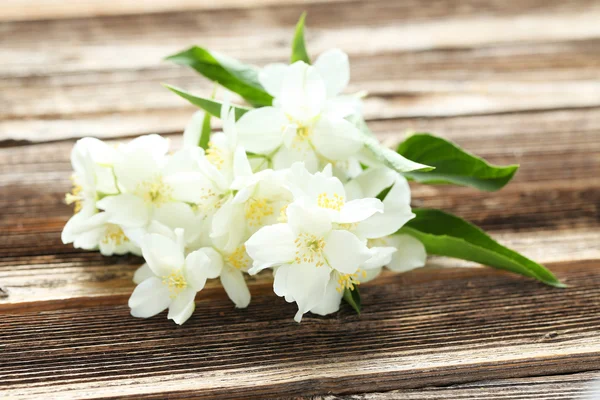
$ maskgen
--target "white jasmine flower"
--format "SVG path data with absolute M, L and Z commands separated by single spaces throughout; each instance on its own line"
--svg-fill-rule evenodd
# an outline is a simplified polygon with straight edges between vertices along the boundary
M 255 233 L 246 243 L 247 252 L 253 260 L 253 266 L 249 272 L 254 274 L 265 268 L 278 267 L 275 275 L 274 286 L 275 293 L 290 302 L 295 300 L 299 309 L 295 317 L 296 322 L 300 322 L 303 314 L 320 304 L 326 293 L 326 289 L 333 273 L 351 281 L 353 274 L 357 273 L 359 268 L 370 256 L 367 245 L 353 234 L 345 230 L 334 229 L 330 213 L 325 209 L 317 207 L 307 207 L 296 201 L 287 207 L 287 222 L 264 227 Z
M 218 246 L 218 241 L 213 241 L 205 237 L 196 242 L 191 244 L 184 233 L 181 239 L 183 243 L 186 252 L 194 246 L 198 245 L 196 252 L 204 254 L 210 262 L 210 270 L 213 272 L 209 278 L 215 278 L 219 277 L 224 288 L 229 297 L 238 308 L 244 308 L 248 306 L 251 298 L 249 290 L 245 281 L 244 274 L 251 265 L 251 260 L 247 254 L 243 242 L 236 243 L 231 250 L 225 250 L 222 246 Z M 173 230 L 168 227 L 157 222 L 154 220 L 148 229 L 150 233 L 157 233 L 174 241 L 178 240 L 176 233 L 177 229 Z M 135 283 L 139 283 L 152 274 L 149 265 L 144 263 L 135 273 L 133 279 Z
M 124 254 L 129 252 L 140 255 L 140 248 L 129 239 L 120 226 L 108 222 L 109 214 L 97 212 L 96 203 L 99 197 L 114 194 L 118 191 L 112 172 L 112 164 L 115 154 L 115 149 L 101 141 L 93 138 L 85 138 L 78 141 L 71 152 L 71 160 L 74 171 L 72 178 L 73 184 L 73 191 L 66 195 L 66 203 L 75 205 L 75 213 L 67 223 L 64 228 L 61 236 L 63 243 L 73 243 L 74 247 L 88 250 L 99 249 L 103 255 Z
M 306 169 L 302 163 L 295 163 L 290 169 L 287 175 L 288 184 L 295 197 L 307 205 L 322 208 L 328 212 L 333 222 L 340 224 L 356 224 L 376 214 L 384 212 L 384 205 L 380 200 L 373 197 L 362 197 L 347 201 L 346 191 L 340 180 L 332 175 L 332 169 L 330 164 L 321 172 L 310 174 Z
M 395 234 L 404 224 L 415 216 L 410 207 L 410 188 L 406 179 L 391 169 L 384 167 L 379 167 L 366 170 L 345 186 L 346 192 L 350 198 L 358 199 L 377 196 L 385 190 L 390 189 L 383 201 L 384 207 L 384 212 L 374 214 L 368 218 L 355 224 L 340 225 L 353 233 L 363 240 L 368 239 L 369 250 L 371 254 L 370 258 L 361 265 L 362 269 L 360 273 L 353 274 L 350 279 L 333 273 L 324 298 L 317 306 L 312 308 L 311 312 L 321 315 L 325 315 L 338 311 L 344 293 L 338 289 L 340 285 L 352 291 L 355 286 L 373 279 L 378 276 L 384 265 L 396 272 L 404 272 L 425 265 L 426 254 L 424 245 L 412 236 Z
M 184 323 L 193 313 L 195 306 L 194 300 L 196 293 L 202 290 L 208 278 L 213 278 L 219 275 L 220 271 L 204 252 L 196 251 L 184 256 L 183 231 L 180 229 L 175 230 L 176 240 L 162 235 L 153 233 L 145 235 L 142 241 L 142 252 L 147 264 L 136 273 L 137 279 L 141 281 L 132 294 L 128 303 L 134 317 L 149 318 L 169 308 L 168 318 L 173 320 L 178 324 Z
M 285 208 L 293 200 L 290 192 L 283 184 L 280 175 L 272 170 L 264 170 L 257 173 L 253 173 L 245 152 L 241 146 L 236 149 L 234 170 L 235 180 L 230 187 L 237 192 L 216 212 L 212 221 L 212 227 L 211 238 L 223 242 L 223 249 L 230 251 L 234 249 L 238 243 L 246 239 L 263 226 L 275 223 L 284 215 Z
M 105 197 L 97 202 L 98 208 L 105 210 L 110 216 L 108 221 L 119 225 L 125 229 L 138 229 L 137 237 L 141 237 L 153 219 L 170 226 L 184 226 L 185 222 L 195 218 L 194 208 L 206 211 L 216 209 L 220 203 L 221 189 L 222 182 L 216 182 L 212 178 L 221 176 L 216 172 L 210 177 L 206 176 L 214 171 L 202 157 L 202 148 L 185 148 L 167 158 L 166 153 L 165 141 L 157 141 L 147 137 L 142 146 L 135 142 L 142 137 L 135 140 L 127 145 L 119 147 L 119 151 L 114 164 L 114 171 L 120 191 L 118 195 Z M 151 143 L 155 146 L 146 146 Z
M 298 161 L 304 161 L 309 171 L 314 172 L 329 162 L 346 160 L 362 148 L 361 134 L 356 127 L 344 118 L 357 111 L 355 106 L 349 106 L 350 102 L 342 100 L 336 96 L 347 84 L 349 77 L 349 67 L 346 55 L 337 49 L 321 56 L 313 67 L 299 61 L 289 66 L 276 65 L 267 67 L 260 75 L 261 82 L 268 92 L 275 97 L 272 107 L 264 107 L 248 112 L 241 117 L 237 124 L 238 139 L 248 152 L 267 156 L 271 160 L 274 169 L 283 169 Z

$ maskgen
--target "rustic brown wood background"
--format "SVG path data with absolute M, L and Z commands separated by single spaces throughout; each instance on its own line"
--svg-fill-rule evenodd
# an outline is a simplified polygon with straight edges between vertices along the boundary
M 114 1 L 3 0 L 0 11 L 0 398 L 261 398 L 303 396 L 331 399 L 523 399 L 568 399 L 584 397 L 590 381 L 600 377 L 600 1 L 585 0 L 407 0 L 333 1 L 304 0 Z M 60 244 L 60 231 L 72 212 L 62 201 L 69 188 L 69 151 L 77 137 L 88 136 L 115 139 L 156 132 L 176 138 L 194 109 L 161 87 L 161 81 L 208 94 L 212 86 L 189 70 L 161 62 L 161 57 L 196 43 L 257 64 L 287 59 L 293 26 L 302 11 L 308 12 L 308 46 L 313 55 L 335 45 L 351 54 L 353 90 L 367 90 L 366 114 L 374 131 L 389 144 L 399 141 L 407 130 L 433 131 L 496 163 L 520 163 L 522 167 L 514 182 L 498 193 L 480 193 L 469 188 L 413 186 L 414 205 L 446 209 L 481 225 L 502 242 L 545 264 L 570 286 L 562 291 L 492 269 L 464 268 L 464 262 L 431 258 L 430 267 L 402 275 L 385 275 L 362 289 L 365 312 L 358 318 L 348 307 L 328 318 L 305 317 L 300 326 L 293 321 L 294 307 L 272 294 L 267 278 L 253 279 L 251 307 L 237 311 L 215 284 L 198 296 L 196 314 L 180 328 L 161 315 L 145 321 L 130 317 L 126 301 L 133 288 L 132 273 L 141 261 L 134 257 L 106 257 Z

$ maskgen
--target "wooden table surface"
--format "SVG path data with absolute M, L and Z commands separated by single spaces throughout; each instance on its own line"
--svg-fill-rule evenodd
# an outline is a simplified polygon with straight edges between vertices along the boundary
M 600 1 L 548 0 L 319 1 L 313 0 L 108 1 L 4 0 L 0 10 L 0 398 L 262 398 L 304 396 L 331 399 L 568 399 L 583 396 L 592 380 L 600 377 Z M 195 315 L 181 328 L 161 315 L 144 321 L 130 316 L 126 301 L 134 286 L 131 278 L 141 259 L 132 256 L 106 257 L 61 244 L 60 231 L 73 210 L 62 202 L 70 186 L 69 152 L 76 138 L 86 136 L 115 139 L 150 133 L 169 135 L 175 144 L 193 108 L 160 86 L 163 81 L 208 95 L 212 86 L 189 70 L 162 62 L 162 57 L 196 43 L 258 65 L 287 59 L 293 26 L 303 9 L 308 12 L 308 47 L 313 55 L 333 46 L 343 48 L 351 56 L 352 90 L 368 90 L 365 112 L 371 127 L 387 144 L 397 143 L 407 130 L 435 132 L 496 163 L 521 163 L 516 180 L 498 193 L 481 193 L 469 188 L 413 185 L 414 205 L 441 208 L 477 223 L 501 242 L 546 265 L 570 286 L 562 290 L 488 268 L 464 268 L 465 262 L 432 258 L 426 268 L 401 275 L 386 274 L 362 288 L 364 312 L 359 318 L 345 305 L 338 314 L 325 318 L 306 315 L 300 325 L 292 320 L 296 307 L 273 295 L 267 276 L 251 280 L 252 304 L 238 311 L 215 284 L 199 294 Z

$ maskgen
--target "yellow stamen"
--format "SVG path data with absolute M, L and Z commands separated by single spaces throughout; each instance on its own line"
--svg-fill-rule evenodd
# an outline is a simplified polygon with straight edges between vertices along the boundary
M 288 221 L 287 214 L 287 210 L 288 204 L 285 204 L 280 210 L 279 216 L 277 221 L 281 223 L 287 223 Z
M 71 179 L 72 185 L 72 189 L 70 193 L 65 194 L 65 202 L 67 205 L 74 204 L 74 214 L 78 213 L 82 209 L 83 205 L 83 201 L 82 188 L 76 181 L 75 176 L 73 176 L 69 179 Z
M 225 257 L 225 262 L 230 265 L 239 270 L 247 268 L 249 265 L 251 260 L 250 259 L 246 252 L 245 246 L 243 245 L 238 247 L 231 253 Z
M 149 180 L 141 182 L 138 184 L 134 192 L 138 196 L 142 197 L 146 203 L 150 203 L 158 207 L 173 200 L 171 197 L 173 190 L 168 184 L 164 183 L 163 179 L 161 175 L 157 175 Z
M 220 170 L 224 166 L 225 158 L 223 149 L 217 146 L 212 142 L 209 141 L 207 149 L 205 153 L 206 155 L 206 159 L 218 169 Z
M 167 286 L 170 292 L 170 297 L 173 298 L 177 297 L 187 286 L 187 282 L 181 270 L 176 270 L 170 274 L 162 277 L 163 278 L 162 283 Z
M 266 198 L 250 198 L 245 204 L 245 217 L 249 226 L 260 226 L 264 218 L 274 214 L 274 208 Z
M 319 207 L 331 209 L 335 210 L 340 211 L 343 206 L 345 202 L 341 196 L 336 193 L 335 192 L 331 198 L 327 193 L 323 192 L 318 195 L 317 203 Z
M 316 268 L 324 265 L 324 259 L 323 250 L 325 246 L 325 241 L 323 237 L 319 238 L 314 235 L 305 233 L 301 233 L 295 240 L 296 247 L 295 260 L 296 263 L 304 263 L 315 264 Z
M 340 293 L 346 289 L 353 291 L 360 283 L 359 276 L 363 278 L 363 279 L 367 277 L 367 274 L 365 270 L 359 269 L 356 273 L 350 274 L 339 274 L 338 281 L 338 285 L 336 289 Z
M 112 241 L 117 247 L 125 243 L 129 242 L 129 238 L 125 235 L 121 227 L 117 225 L 113 224 L 107 224 L 104 235 L 101 240 L 103 244 L 107 244 Z

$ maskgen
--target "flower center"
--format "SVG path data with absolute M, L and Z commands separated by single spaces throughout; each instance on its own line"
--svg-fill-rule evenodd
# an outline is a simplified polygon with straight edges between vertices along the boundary
M 335 210 L 340 211 L 343 206 L 345 202 L 343 198 L 339 195 L 335 193 L 331 196 L 324 192 L 319 194 L 317 200 L 318 206 L 322 208 L 326 208 Z
M 355 286 L 357 286 L 361 283 L 359 279 L 359 274 L 362 278 L 366 278 L 367 275 L 365 270 L 359 269 L 356 273 L 350 274 L 339 274 L 338 279 L 338 285 L 336 289 L 340 293 L 346 289 L 350 290 L 354 290 Z
M 225 162 L 225 158 L 223 150 L 212 142 L 209 141 L 207 149 L 205 153 L 206 155 L 206 159 L 218 169 L 221 170 Z
M 71 192 L 65 195 L 65 201 L 67 205 L 74 204 L 74 214 L 78 213 L 82 209 L 83 203 L 82 187 L 78 184 L 77 184 L 74 176 L 71 177 L 72 184 L 72 188 Z
M 242 246 L 237 247 L 234 251 L 225 257 L 225 261 L 230 265 L 238 270 L 247 268 L 250 263 L 250 259 L 246 252 L 246 249 L 244 245 L 240 245 Z
M 181 270 L 176 270 L 170 274 L 162 277 L 163 278 L 162 283 L 167 286 L 170 292 L 170 297 L 173 298 L 177 297 L 187 286 L 187 282 Z
M 325 240 L 314 235 L 305 233 L 300 233 L 295 241 L 296 246 L 295 261 L 297 263 L 307 263 L 314 264 L 318 267 L 324 265 L 324 261 L 323 250 L 325 246 Z
M 245 204 L 245 217 L 247 221 L 249 226 L 260 226 L 264 218 L 274 214 L 274 208 L 266 198 L 250 198 Z
M 106 227 L 104 235 L 101 240 L 103 244 L 107 244 L 110 242 L 114 243 L 117 246 L 119 246 L 130 241 L 124 233 L 121 227 L 117 225 L 108 223 Z
M 143 198 L 146 203 L 154 205 L 158 207 L 168 202 L 172 201 L 171 195 L 173 190 L 168 184 L 164 183 L 163 179 L 161 175 L 158 175 L 153 178 L 139 183 L 136 188 L 134 194 Z

